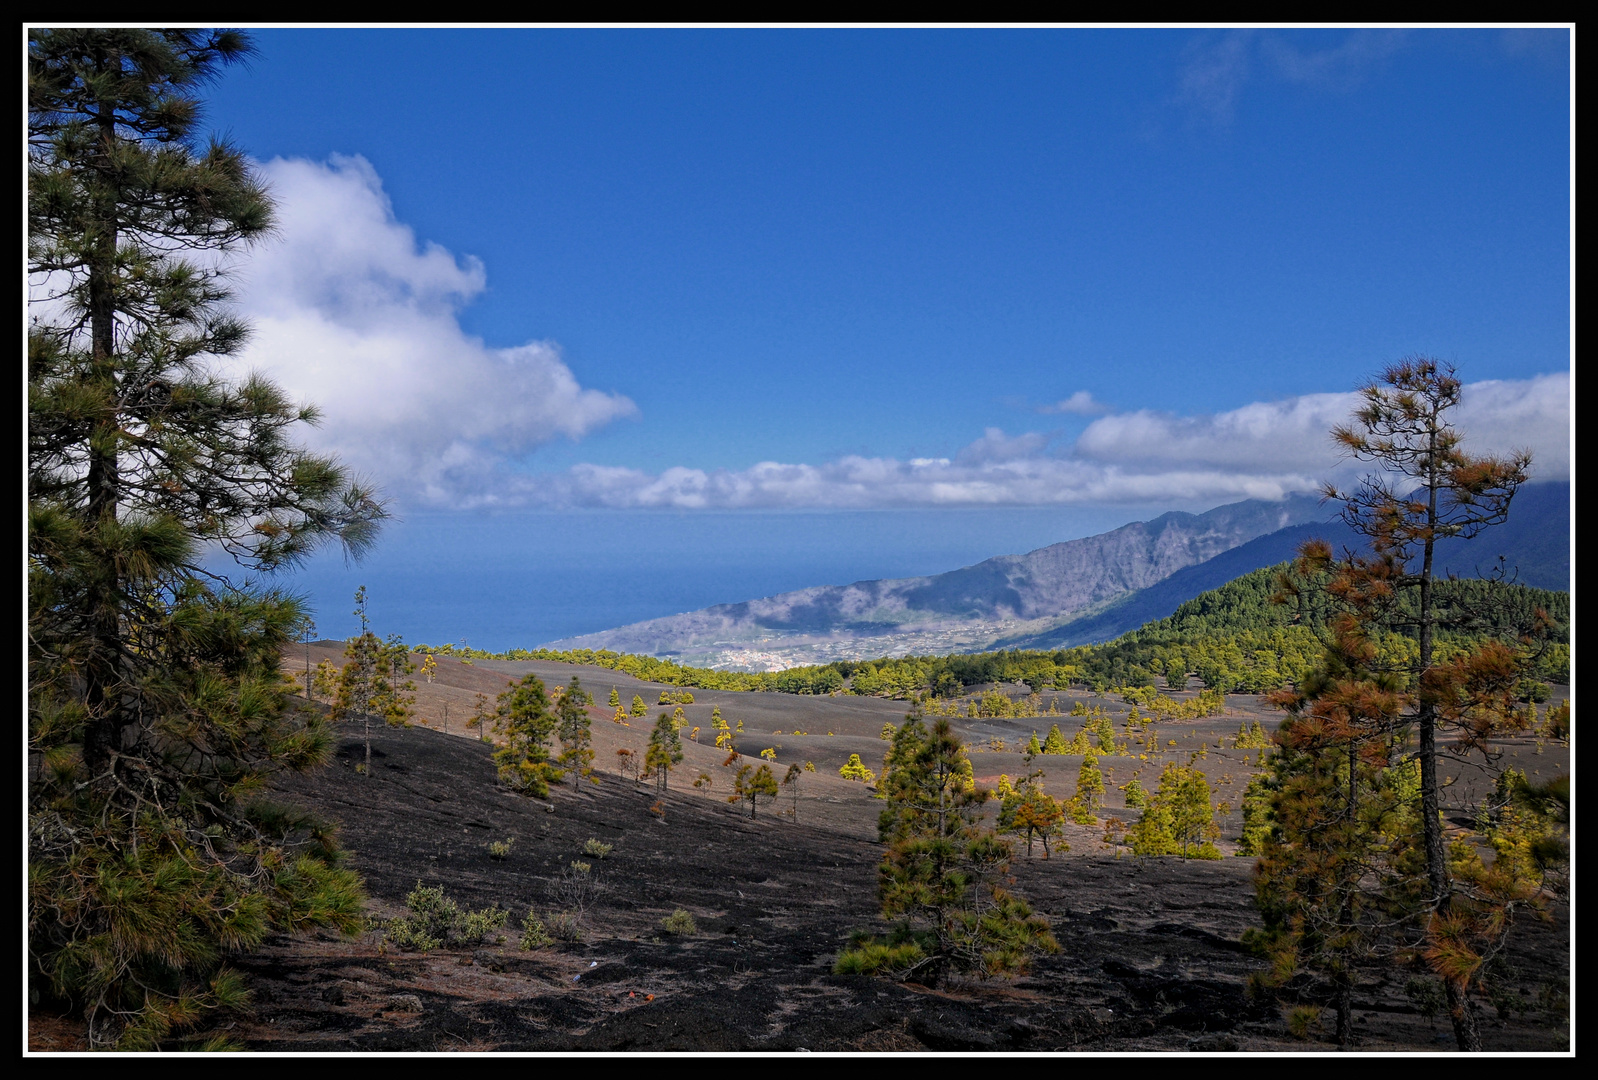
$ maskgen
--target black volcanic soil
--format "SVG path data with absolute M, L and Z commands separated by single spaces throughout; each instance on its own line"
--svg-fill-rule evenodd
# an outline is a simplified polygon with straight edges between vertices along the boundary
M 1258 1051 L 1331 1049 L 1323 1035 L 1292 1039 L 1279 1004 L 1250 1001 L 1244 983 L 1259 963 L 1237 941 L 1258 920 L 1251 903 L 1251 860 L 1137 859 L 1105 849 L 1100 828 L 1069 827 L 1070 853 L 1015 861 L 1015 888 L 1048 918 L 1062 949 L 1013 982 L 957 981 L 933 988 L 830 973 L 851 929 L 883 930 L 875 903 L 877 803 L 864 786 L 836 776 L 851 751 L 874 768 L 882 760 L 881 723 L 902 721 L 903 702 L 698 691 L 686 712 L 708 742 L 710 707 L 746 727 L 738 747 L 749 756 L 771 745 L 780 762 L 815 760 L 795 808 L 787 795 L 750 819 L 747 804 L 732 807 L 725 751 L 692 743 L 656 813 L 657 791 L 616 775 L 614 750 L 644 746 L 661 688 L 593 667 L 442 660 L 437 678 L 420 692 L 419 713 L 433 727 L 373 728 L 371 777 L 355 772 L 364 753 L 358 725 L 343 725 L 333 767 L 280 781 L 281 796 L 332 818 L 381 918 L 398 915 L 415 884 L 441 885 L 462 906 L 509 909 L 503 941 L 420 953 L 384 947 L 377 932 L 347 941 L 326 933 L 282 937 L 237 962 L 254 988 L 256 1009 L 231 1031 L 248 1049 L 264 1051 L 798 1051 Z M 592 726 L 601 783 L 557 788 L 547 803 L 513 794 L 497 785 L 489 747 L 459 726 L 476 692 L 492 694 L 529 669 L 556 686 L 578 673 L 599 703 Z M 1512 936 L 1513 991 L 1526 1010 L 1487 1014 L 1483 1033 L 1489 1050 L 1566 1050 L 1568 1023 L 1537 1004 L 1546 987 L 1565 988 L 1570 970 L 1568 914 L 1561 908 L 1550 923 L 1522 921 Z M 1445 1019 L 1420 1015 L 1402 990 L 1406 974 L 1395 972 L 1357 997 L 1359 1050 L 1451 1050 Z M 519 923 L 529 907 L 552 911 L 551 882 L 574 858 L 589 862 L 599 890 L 586 914 L 586 940 L 521 951 Z M 1213 747 L 1257 706 L 1237 698 L 1232 715 L 1161 730 L 1183 756 L 1203 744 L 1219 801 L 1248 780 L 1241 753 Z M 972 754 L 979 779 L 1022 772 L 1014 740 L 1057 720 L 960 721 L 975 748 L 1004 737 L 1008 749 Z M 616 725 L 603 703 L 612 686 L 650 702 L 650 717 Z M 1050 760 L 1049 789 L 1068 796 L 1079 759 Z M 1102 757 L 1101 764 L 1152 781 L 1160 763 Z M 678 907 L 692 913 L 698 932 L 673 937 L 660 922 Z M 590 837 L 614 846 L 603 860 L 582 853 Z M 486 845 L 510 839 L 510 853 L 496 862 Z M 689 785 L 702 772 L 712 777 L 708 794 Z M 440 732 L 443 703 L 450 702 L 450 735 Z M 1067 737 L 1081 721 L 1060 717 Z

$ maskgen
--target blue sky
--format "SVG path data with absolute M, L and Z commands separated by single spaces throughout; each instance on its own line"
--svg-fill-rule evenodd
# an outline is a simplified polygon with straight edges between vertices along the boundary
M 1568 476 L 1571 311 L 1569 34 L 1562 30 L 875 30 L 261 29 L 250 69 L 233 68 L 208 92 L 210 121 L 260 161 L 280 200 L 280 236 L 240 260 L 241 303 L 259 330 L 246 362 L 323 406 L 328 422 L 311 438 L 380 481 L 402 514 L 468 522 L 486 512 L 734 513 L 963 510 L 947 520 L 980 552 L 982 508 L 1041 513 L 1007 540 L 1085 532 L 1153 513 L 1305 490 L 1338 466 L 1323 432 L 1348 414 L 1350 391 L 1387 363 L 1416 352 L 1452 360 L 1472 388 L 1461 416 L 1480 447 L 1532 446 L 1543 479 Z M 840 513 L 840 545 L 867 552 L 865 533 L 853 536 Z

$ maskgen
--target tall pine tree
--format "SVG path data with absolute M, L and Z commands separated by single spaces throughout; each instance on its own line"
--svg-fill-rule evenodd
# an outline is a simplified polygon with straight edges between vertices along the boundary
M 123 29 L 32 29 L 29 41 L 29 511 L 30 971 L 40 995 L 81 1011 L 93 1046 L 155 1047 L 214 1007 L 241 1001 L 238 981 L 219 966 L 230 952 L 253 945 L 274 929 L 319 925 L 355 928 L 361 907 L 357 880 L 335 867 L 329 829 L 269 806 L 255 795 L 269 771 L 318 765 L 331 749 L 326 726 L 310 712 L 288 710 L 278 674 L 282 649 L 309 614 L 288 594 L 233 585 L 201 570 L 201 551 L 220 547 L 250 571 L 283 568 L 330 539 L 359 554 L 373 539 L 384 508 L 334 461 L 299 450 L 289 436 L 317 415 L 259 376 L 233 383 L 214 374 L 215 359 L 238 351 L 249 328 L 227 312 L 229 256 L 269 234 L 272 203 L 241 151 L 223 142 L 197 143 L 201 87 L 252 49 L 236 31 Z
M 1468 844 L 1449 849 L 1444 837 L 1440 763 L 1446 756 L 1497 771 L 1496 738 L 1524 729 L 1530 715 L 1515 701 L 1530 659 L 1549 626 L 1545 612 L 1534 611 L 1528 625 L 1505 632 L 1506 619 L 1491 610 L 1490 595 L 1463 613 L 1438 602 L 1438 541 L 1473 537 L 1506 520 L 1513 496 L 1526 480 L 1531 456 L 1523 451 L 1500 458 L 1467 454 L 1450 414 L 1461 402 L 1462 384 L 1449 364 L 1415 357 L 1391 366 L 1361 390 L 1363 406 L 1331 435 L 1344 452 L 1379 469 L 1348 491 L 1328 486 L 1326 496 L 1341 504 L 1343 522 L 1368 542 L 1368 550 L 1336 556 L 1323 541 L 1306 544 L 1283 582 L 1283 598 L 1330 606 L 1325 661 L 1313 693 L 1287 694 L 1284 703 L 1325 738 L 1293 738 L 1309 761 L 1300 776 L 1323 775 L 1324 800 L 1338 800 L 1342 810 L 1305 808 L 1311 786 L 1283 782 L 1276 804 L 1283 837 L 1291 836 L 1292 817 L 1360 820 L 1363 790 L 1374 795 L 1397 788 L 1383 770 L 1413 768 L 1418 786 L 1418 852 L 1385 860 L 1388 903 L 1406 908 L 1412 950 L 1428 958 L 1444 985 L 1457 1046 L 1462 1050 L 1482 1049 L 1473 996 L 1517 909 L 1529 901 L 1528 885 L 1486 873 Z M 1389 688 L 1399 695 L 1390 711 L 1371 711 L 1363 724 L 1328 724 L 1337 703 L 1357 695 L 1363 685 Z M 1444 659 L 1436 649 L 1440 630 L 1484 632 L 1484 644 Z M 1302 873 L 1283 860 L 1315 858 L 1315 845 L 1289 842 L 1276 852 L 1277 880 Z M 1409 649 L 1378 649 L 1372 643 L 1385 636 L 1409 638 Z M 1261 905 L 1281 902 L 1261 881 Z M 1483 808 L 1455 805 L 1453 812 L 1474 814 Z M 1390 744 L 1385 764 L 1371 755 Z
M 974 785 L 970 763 L 946 718 L 938 718 L 929 730 L 921 718 L 912 714 L 896 732 L 883 766 L 880 789 L 888 804 L 880 814 L 879 835 L 888 848 L 879 870 L 879 898 L 883 917 L 902 920 L 898 938 L 911 938 L 920 953 L 898 974 L 936 981 L 949 972 L 970 972 L 984 977 L 1024 971 L 1033 953 L 1058 949 L 1045 921 L 1001 886 L 1011 861 L 1011 846 L 982 823 L 981 807 L 991 793 Z

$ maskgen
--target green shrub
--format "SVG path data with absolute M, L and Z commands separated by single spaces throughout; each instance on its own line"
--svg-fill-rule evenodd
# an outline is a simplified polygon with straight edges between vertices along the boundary
M 833 974 L 890 975 L 908 970 L 927 956 L 920 944 L 912 940 L 897 944 L 890 944 L 868 939 L 856 947 L 843 950 L 834 965 Z
M 514 842 L 514 837 L 508 837 L 503 841 L 493 841 L 486 846 L 490 857 L 497 861 L 501 861 L 507 857 Z
M 546 928 L 542 920 L 537 917 L 535 909 L 530 908 L 521 925 L 523 932 L 520 942 L 520 949 L 525 950 L 531 950 L 549 945 L 554 940 Z
M 662 929 L 669 934 L 678 935 L 691 935 L 697 933 L 697 926 L 691 914 L 684 909 L 679 908 L 661 920 Z
M 601 841 L 596 838 L 590 838 L 584 844 L 582 849 L 584 854 L 600 859 L 607 857 L 613 851 L 613 845 Z
M 443 886 L 427 887 L 418 881 L 416 888 L 407 897 L 407 908 L 410 914 L 389 920 L 384 927 L 384 939 L 400 948 L 427 951 L 446 943 L 461 945 L 480 943 L 494 930 L 504 925 L 507 912 L 497 908 L 464 911 L 444 894 Z
M 1319 1028 L 1322 1009 L 1315 1006 L 1298 1006 L 1291 1009 L 1286 1018 L 1289 1031 L 1296 1039 L 1307 1040 L 1313 1031 Z

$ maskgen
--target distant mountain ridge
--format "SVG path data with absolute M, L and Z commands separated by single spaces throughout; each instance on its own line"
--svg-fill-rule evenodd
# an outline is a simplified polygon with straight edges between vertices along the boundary
M 1049 649 L 1104 642 L 1171 614 L 1183 603 L 1255 570 L 1291 559 L 1306 540 L 1325 539 L 1335 551 L 1363 549 L 1363 541 L 1338 519 L 1295 525 L 1254 539 L 1201 564 L 1188 567 L 1151 586 L 1123 596 L 1099 612 L 1047 631 L 1015 635 L 994 641 L 993 648 Z M 1569 550 L 1569 485 L 1563 482 L 1526 485 L 1517 493 L 1508 519 L 1472 540 L 1446 539 L 1438 543 L 1435 558 L 1438 576 L 1478 577 L 1493 572 L 1502 554 L 1506 579 L 1533 588 L 1562 591 L 1571 589 Z
M 1328 514 L 1315 498 L 1299 496 L 1278 502 L 1247 500 L 1199 514 L 1172 512 L 1101 534 L 1055 544 L 1021 555 L 1004 555 L 939 575 L 813 587 L 761 599 L 722 605 L 551 643 L 550 648 L 589 648 L 674 657 L 703 666 L 751 666 L 774 663 L 762 653 L 781 653 L 774 661 L 784 666 L 857 656 L 981 648 L 1007 632 L 1041 631 L 1054 623 L 1149 586 L 1261 536 L 1296 524 L 1325 519 Z
M 808 588 L 761 599 L 722 605 L 549 643 L 555 649 L 589 648 L 673 658 L 695 666 L 765 670 L 838 660 L 1011 648 L 1046 649 L 1106 641 L 1173 612 L 1180 604 L 1252 571 L 1291 558 L 1305 540 L 1320 536 L 1338 548 L 1358 546 L 1357 539 L 1319 499 L 1301 496 L 1278 502 L 1248 500 L 1197 515 L 1177 512 L 1018 555 L 1003 555 L 944 574 Z M 1438 571 L 1468 577 L 1491 571 L 1502 554 L 1514 581 L 1539 588 L 1561 590 L 1570 588 L 1570 485 L 1562 482 L 1527 485 L 1516 497 L 1509 520 L 1471 541 L 1447 540 L 1438 546 Z

